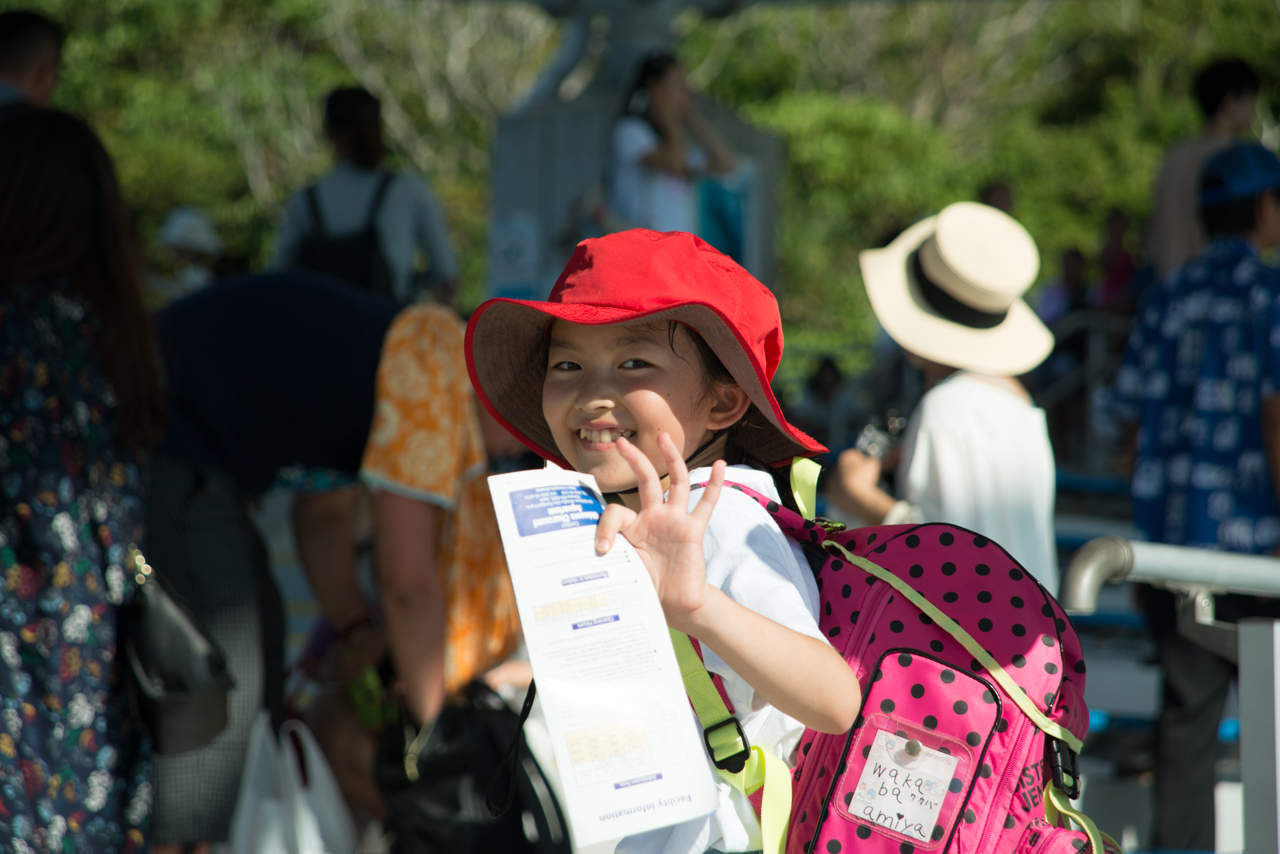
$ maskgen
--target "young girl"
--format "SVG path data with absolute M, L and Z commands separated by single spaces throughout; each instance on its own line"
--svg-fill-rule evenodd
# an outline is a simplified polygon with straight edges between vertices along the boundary
M 705 666 L 719 679 L 750 743 L 789 760 L 805 726 L 831 733 L 849 730 L 861 701 L 855 674 L 819 633 L 817 585 L 801 551 L 752 498 L 722 486 L 727 479 L 792 506 L 789 461 L 824 449 L 785 421 L 769 385 L 781 357 L 783 341 L 777 305 L 771 293 L 735 263 L 692 235 L 634 230 L 580 243 L 546 302 L 490 299 L 470 319 L 466 344 L 468 367 L 478 396 L 494 417 L 530 448 L 555 464 L 593 475 L 602 490 L 617 497 L 599 521 L 597 549 L 605 553 L 620 534 L 634 545 L 650 571 L 669 624 L 701 642 Z M 761 848 L 758 818 L 748 800 L 718 777 L 721 803 L 711 816 L 623 840 L 617 852 L 661 852 L 749 851 Z

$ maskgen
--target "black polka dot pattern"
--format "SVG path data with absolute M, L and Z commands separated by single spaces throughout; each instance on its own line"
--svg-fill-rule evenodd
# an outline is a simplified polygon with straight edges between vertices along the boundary
M 995 661 L 1011 673 L 1049 717 L 1082 736 L 1088 725 L 1082 714 L 1085 665 L 1074 629 L 1028 574 L 986 537 L 943 525 L 923 525 L 908 529 L 863 529 L 856 539 L 847 532 L 829 533 L 780 506 L 773 515 L 787 535 L 826 544 L 831 554 L 818 572 L 822 632 L 854 665 L 869 662 L 872 680 L 863 681 L 872 720 L 860 721 L 854 736 L 856 745 L 846 758 L 828 736 L 811 734 L 801 742 L 800 763 L 818 762 L 821 768 L 809 770 L 807 780 L 823 775 L 822 793 L 807 796 L 795 805 L 801 826 L 793 830 L 804 839 L 813 839 L 822 823 L 823 803 L 832 777 L 851 789 L 868 757 L 875 730 L 886 727 L 871 714 L 891 716 L 889 731 L 912 732 L 911 721 L 925 732 L 962 741 L 975 753 L 975 767 L 956 781 L 953 796 L 958 802 L 976 779 L 975 797 L 986 798 L 1002 768 L 989 758 L 1010 747 L 1012 730 L 1025 734 L 1031 725 L 1007 698 L 1002 708 L 998 691 L 974 680 L 970 672 L 990 682 L 986 669 L 927 615 L 874 576 L 847 562 L 830 544 L 837 543 L 893 572 L 979 640 Z M 947 822 L 931 830 L 930 854 L 952 832 L 959 835 L 979 820 L 972 808 L 961 812 L 961 830 L 952 831 Z M 992 817 L 1014 835 L 1020 832 L 1019 815 Z M 921 851 L 921 842 L 903 846 L 901 835 L 883 850 Z M 871 827 L 858 825 L 856 838 L 877 840 Z M 828 854 L 826 833 L 811 854 Z M 992 738 L 985 763 L 977 758 L 988 738 Z M 848 807 L 843 790 L 834 802 L 842 811 Z M 912 656 L 900 649 L 920 650 Z

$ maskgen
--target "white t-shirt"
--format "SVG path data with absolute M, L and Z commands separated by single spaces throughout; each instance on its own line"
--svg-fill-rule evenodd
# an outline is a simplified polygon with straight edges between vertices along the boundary
M 649 169 L 642 164 L 643 159 L 660 147 L 661 139 L 652 126 L 642 118 L 628 116 L 619 120 L 613 129 L 609 187 L 609 203 L 614 213 L 636 226 L 662 232 L 671 231 L 695 232 L 697 224 L 695 197 L 691 183 L 686 177 L 661 170 Z M 686 151 L 686 162 L 690 172 L 704 171 L 707 165 L 707 158 L 700 149 L 690 145 Z
M 454 280 L 460 274 L 441 204 L 424 179 L 412 173 L 402 172 L 392 178 L 375 219 L 380 247 L 392 277 L 393 294 L 401 303 L 417 299 L 414 278 L 415 253 L 419 250 L 425 253 L 430 266 L 428 279 L 434 282 Z M 379 183 L 386 172 L 381 168 L 366 170 L 344 160 L 316 182 L 317 201 L 327 234 L 332 237 L 349 236 L 362 230 Z M 294 193 L 286 207 L 271 265 L 273 269 L 297 268 L 302 241 L 315 230 L 305 189 Z
M 1013 391 L 963 372 L 952 375 L 926 393 L 913 413 L 904 438 L 898 477 L 898 496 L 918 508 L 923 521 L 949 523 L 968 528 L 1000 544 L 1056 596 L 1059 582 L 1053 521 L 1055 497 L 1055 465 L 1043 410 L 1025 401 Z
M 703 540 L 708 581 L 738 603 L 797 632 L 826 641 L 818 627 L 819 595 L 813 575 L 798 543 L 786 536 L 762 507 L 743 493 L 727 488 L 722 491 Z M 750 802 L 720 778 L 707 758 L 719 791 L 719 808 L 707 817 L 624 839 L 616 848 L 617 854 L 701 854 L 711 849 L 729 852 L 759 850 L 762 845 L 758 820 Z M 805 725 L 770 706 L 709 647 L 703 646 L 704 663 L 709 671 L 720 676 L 748 740 L 784 759 L 789 766 Z M 743 466 L 732 466 L 726 479 L 778 500 L 777 491 L 769 474 Z M 711 468 L 700 468 L 690 472 L 692 484 L 709 481 Z M 705 492 L 695 489 L 690 496 L 690 510 Z

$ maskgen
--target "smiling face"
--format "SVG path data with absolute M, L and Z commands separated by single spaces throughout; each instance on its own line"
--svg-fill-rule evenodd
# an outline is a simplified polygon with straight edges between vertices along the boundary
M 732 425 L 742 416 L 750 402 L 737 385 L 708 392 L 695 345 L 683 326 L 669 339 L 667 324 L 584 326 L 556 320 L 551 329 L 546 374 L 543 391 L 543 413 L 561 454 L 574 470 L 593 475 L 602 490 L 613 493 L 635 486 L 635 476 L 616 450 L 616 438 L 624 436 L 641 450 L 661 475 L 667 472 L 657 441 L 660 432 L 668 432 L 686 459 L 710 438 L 714 432 Z

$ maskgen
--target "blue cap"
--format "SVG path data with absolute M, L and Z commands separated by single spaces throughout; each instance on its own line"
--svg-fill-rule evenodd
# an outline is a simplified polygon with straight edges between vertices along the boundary
M 1202 208 L 1257 196 L 1267 190 L 1280 187 L 1280 159 L 1271 151 L 1258 144 L 1236 144 L 1218 153 L 1205 162 L 1200 171 L 1199 191 L 1199 204 Z

